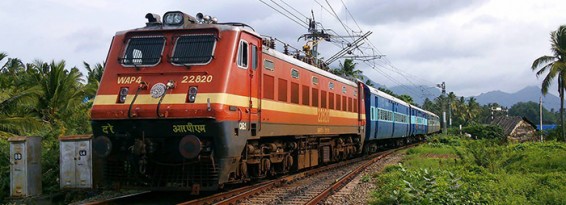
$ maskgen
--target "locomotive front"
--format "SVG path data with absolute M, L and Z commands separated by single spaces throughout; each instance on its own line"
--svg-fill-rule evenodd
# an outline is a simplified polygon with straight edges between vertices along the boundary
M 103 76 L 91 112 L 93 135 L 93 150 L 102 163 L 103 181 L 116 185 L 132 187 L 145 187 L 153 189 L 197 190 L 217 190 L 220 181 L 226 180 L 226 169 L 234 158 L 240 155 L 246 140 L 229 140 L 226 136 L 230 135 L 238 125 L 236 121 L 242 118 L 241 112 L 235 112 L 223 103 L 227 101 L 228 79 L 229 71 L 234 62 L 236 39 L 243 28 L 229 25 L 216 24 L 215 18 L 198 14 L 196 18 L 180 12 L 166 12 L 162 23 L 159 15 L 147 14 L 148 24 L 142 28 L 119 32 L 114 37 L 108 55 Z

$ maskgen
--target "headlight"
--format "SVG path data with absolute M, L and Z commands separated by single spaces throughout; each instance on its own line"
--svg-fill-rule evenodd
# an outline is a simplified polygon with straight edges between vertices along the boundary
M 198 93 L 198 88 L 194 86 L 191 86 L 189 89 L 188 93 L 187 102 L 190 103 L 194 103 L 196 99 L 197 91 Z
M 167 25 L 178 25 L 183 23 L 184 16 L 183 13 L 179 12 L 169 12 L 164 15 L 164 23 Z
M 167 89 L 165 84 L 162 83 L 158 83 L 153 86 L 152 87 L 150 91 L 152 97 L 155 98 L 159 98 L 165 94 L 166 90 Z
M 118 96 L 118 103 L 125 103 L 127 95 L 128 95 L 129 89 L 128 87 L 121 87 Z
M 102 157 L 106 157 L 111 153 L 112 149 L 112 143 L 110 139 L 108 137 L 104 136 L 99 136 L 95 138 L 94 138 L 92 142 L 93 151 L 97 156 Z

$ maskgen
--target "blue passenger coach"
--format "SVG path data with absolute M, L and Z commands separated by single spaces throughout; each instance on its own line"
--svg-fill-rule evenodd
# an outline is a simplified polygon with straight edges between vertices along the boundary
M 366 138 L 365 136 L 366 148 L 373 152 L 378 146 L 387 145 L 393 143 L 399 139 L 405 138 L 409 136 L 410 108 L 409 104 L 388 94 L 385 93 L 364 84 L 366 122 Z M 380 141 L 379 145 L 376 141 Z

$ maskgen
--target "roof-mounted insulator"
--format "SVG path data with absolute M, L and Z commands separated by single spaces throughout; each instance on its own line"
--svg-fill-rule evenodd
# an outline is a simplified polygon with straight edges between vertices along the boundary
M 162 24 L 161 17 L 157 14 L 149 13 L 145 15 L 145 18 L 149 20 L 148 21 L 146 24 L 146 26 L 151 26 L 160 25 Z

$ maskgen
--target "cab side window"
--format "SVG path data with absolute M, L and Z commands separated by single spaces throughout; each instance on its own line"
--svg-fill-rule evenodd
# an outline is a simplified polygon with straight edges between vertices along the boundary
M 237 63 L 239 67 L 247 69 L 248 65 L 248 43 L 245 41 L 241 40 L 240 43 L 238 53 Z

